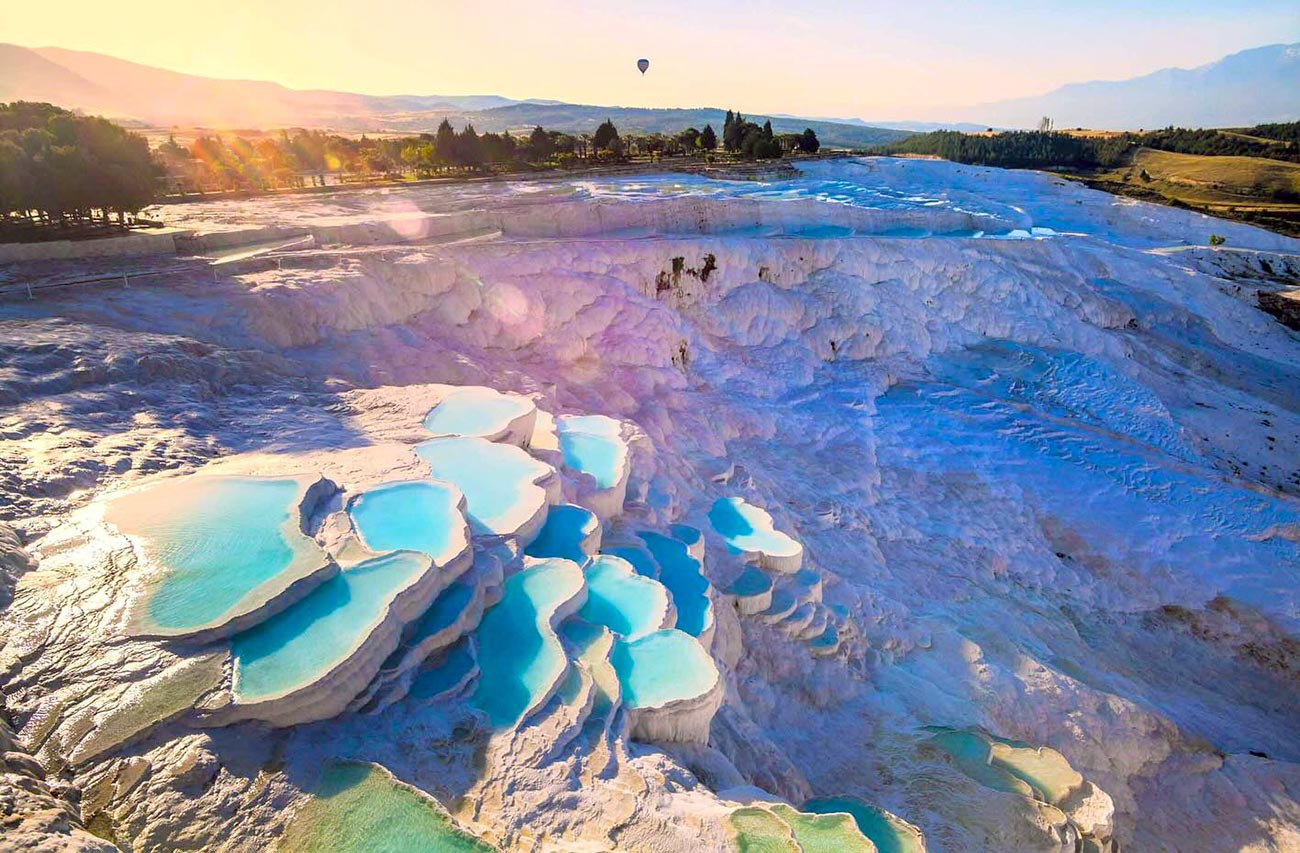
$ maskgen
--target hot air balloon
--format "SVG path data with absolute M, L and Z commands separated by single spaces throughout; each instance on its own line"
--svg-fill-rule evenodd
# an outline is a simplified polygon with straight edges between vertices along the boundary
M 637 66 L 641 73 L 644 75 L 648 68 L 650 63 L 648 59 L 642 58 L 637 61 Z

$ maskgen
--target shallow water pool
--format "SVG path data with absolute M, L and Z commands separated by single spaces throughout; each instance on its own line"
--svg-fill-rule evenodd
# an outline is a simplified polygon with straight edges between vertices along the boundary
M 310 685 L 347 659 L 383 618 L 393 597 L 416 581 L 430 568 L 428 556 L 405 551 L 387 554 L 345 569 L 289 608 L 233 638 L 234 692 L 238 702 L 249 703 L 275 698 Z
M 362 542 L 372 551 L 412 550 L 422 552 L 443 563 L 463 550 L 467 540 L 465 521 L 459 507 L 460 491 L 446 484 L 428 480 L 419 480 L 389 484 L 366 491 L 352 498 L 348 505 L 348 512 Z
M 546 521 L 538 535 L 527 547 L 526 555 L 538 558 L 556 557 L 572 560 L 582 565 L 590 558 L 582 546 L 598 529 L 601 524 L 593 512 L 582 507 L 568 504 L 562 504 L 549 508 Z
M 490 853 L 496 849 L 459 828 L 441 806 L 425 794 L 400 783 L 377 765 L 348 762 L 331 762 L 326 767 L 311 799 L 299 808 L 276 848 L 281 853 L 440 853 Z
M 668 593 L 661 583 L 636 573 L 632 565 L 617 556 L 602 554 L 594 558 L 584 571 L 587 585 L 587 600 L 579 612 L 580 616 L 589 622 L 603 625 L 624 638 L 633 639 L 661 628 L 669 607 Z
M 604 416 L 593 415 L 589 416 L 566 416 L 555 419 L 560 447 L 567 468 L 590 474 L 601 489 L 614 487 L 624 476 L 627 458 L 627 448 L 621 437 L 619 421 Z
M 709 583 L 702 573 L 701 564 L 689 552 L 685 544 L 676 539 L 653 532 L 644 532 L 639 534 L 660 568 L 659 580 L 670 593 L 677 611 L 677 628 L 693 636 L 698 636 L 711 626 L 713 621 L 712 606 L 708 595 Z
M 460 489 L 466 499 L 466 515 L 476 533 L 513 534 L 530 519 L 545 501 L 545 493 L 534 484 L 553 470 L 515 446 L 498 444 L 476 437 L 446 437 L 424 442 L 416 447 L 416 452 L 430 467 L 434 477 L 451 483 Z
M 670 702 L 698 697 L 713 688 L 719 676 L 715 663 L 696 638 L 677 629 L 666 629 L 651 633 L 631 641 L 616 641 L 610 655 L 610 660 L 617 674 L 624 702 L 630 708 L 658 707 Z
M 754 553 L 780 557 L 792 556 L 801 553 L 801 545 L 791 537 L 774 529 L 770 515 L 760 508 L 752 505 L 740 498 L 721 498 L 714 503 L 709 513 L 709 520 L 715 530 L 726 542 L 730 549 L 737 552 Z
M 325 555 L 300 531 L 298 504 L 306 484 L 296 478 L 267 478 L 232 476 L 199 476 L 170 481 L 114 502 L 107 517 L 141 547 L 147 560 L 163 568 L 163 574 L 151 589 L 144 610 L 149 626 L 178 632 L 224 621 L 260 602 L 259 589 L 285 572 L 308 571 L 325 563 Z
M 567 670 L 565 652 L 550 622 L 556 610 L 583 591 L 584 577 L 577 565 L 568 560 L 550 559 L 518 572 L 506 581 L 501 601 L 485 613 L 476 634 L 481 675 L 474 696 L 473 703 L 487 714 L 492 725 L 502 729 L 515 726 L 551 693 Z
M 534 404 L 529 398 L 504 393 L 485 387 L 464 387 L 452 391 L 431 410 L 423 422 L 424 428 L 438 435 L 492 437 L 500 435 L 505 432 L 513 421 L 534 409 Z
M 832 797 L 811 799 L 802 806 L 805 811 L 821 814 L 846 813 L 852 817 L 861 833 L 874 843 L 879 853 L 924 853 L 925 848 L 922 836 L 916 828 L 892 815 L 855 799 L 846 797 Z

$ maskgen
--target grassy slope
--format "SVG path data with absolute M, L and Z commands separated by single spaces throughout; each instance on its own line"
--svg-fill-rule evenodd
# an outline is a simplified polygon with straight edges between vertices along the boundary
M 1245 220 L 1284 233 L 1300 236 L 1300 203 L 1279 198 L 1278 193 L 1290 193 L 1292 198 L 1300 197 L 1300 164 L 1254 157 L 1189 155 L 1140 148 L 1133 157 L 1131 164 L 1088 177 L 1087 182 L 1096 188 L 1155 201 L 1167 201 L 1191 207 L 1213 215 Z M 1141 178 L 1144 169 L 1151 180 Z
M 1296 207 L 1295 203 L 1280 202 L 1274 198 L 1279 192 L 1300 194 L 1300 164 L 1254 157 L 1218 156 L 1203 156 L 1142 149 L 1135 156 L 1131 166 L 1114 170 L 1106 175 L 1113 180 L 1138 180 L 1162 194 L 1191 204 L 1266 207 Z M 1145 181 L 1140 177 L 1143 169 L 1153 180 Z

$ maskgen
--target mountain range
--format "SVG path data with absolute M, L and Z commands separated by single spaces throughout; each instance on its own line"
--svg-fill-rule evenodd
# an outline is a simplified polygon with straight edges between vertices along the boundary
M 0 100 L 37 100 L 151 127 L 271 128 L 293 126 L 329 128 L 347 132 L 430 132 L 445 118 L 458 125 L 471 121 L 479 131 L 525 130 L 537 125 L 572 132 L 591 132 L 608 117 L 625 131 L 672 132 L 709 123 L 720 131 L 725 113 L 719 108 L 654 109 L 573 104 L 541 99 L 518 100 L 495 95 L 372 95 L 322 90 L 297 90 L 267 81 L 213 79 L 147 66 L 92 52 L 0 44 Z M 913 132 L 939 128 L 966 129 L 1034 127 L 1042 116 L 1054 118 L 1057 127 L 1136 129 L 1170 125 L 1231 127 L 1300 119 L 1300 44 L 1255 47 L 1193 69 L 1168 68 L 1128 80 L 1075 83 L 1040 95 L 953 109 L 945 122 L 868 121 L 858 118 L 805 118 L 781 114 L 748 116 L 755 121 L 770 119 L 776 132 L 796 132 L 812 126 L 825 145 L 857 148 L 892 141 Z
M 537 125 L 572 132 L 591 132 L 608 117 L 621 129 L 645 132 L 674 132 L 711 122 L 719 133 L 726 113 L 717 108 L 653 109 L 568 104 L 545 100 L 516 100 L 494 95 L 409 95 L 379 96 L 320 90 L 294 90 L 272 82 L 214 79 L 151 67 L 91 52 L 0 44 L 0 101 L 35 100 L 153 127 L 194 126 L 229 128 L 324 127 L 342 131 L 432 131 L 445 117 L 458 126 L 471 121 L 479 132 L 529 129 Z M 749 116 L 759 122 L 769 118 L 776 132 L 798 132 L 811 125 L 825 145 L 859 147 L 891 141 L 907 135 L 903 130 L 774 116 Z
M 1126 80 L 1085 82 L 1067 85 L 1039 96 L 996 102 L 953 111 L 951 118 L 977 122 L 996 127 L 1034 127 L 1043 115 L 1053 118 L 1058 128 L 1079 127 L 1125 130 L 1149 129 L 1173 125 L 1187 127 L 1244 127 L 1262 123 L 1300 120 L 1300 44 L 1277 44 L 1237 52 L 1212 63 L 1189 69 L 1169 68 Z

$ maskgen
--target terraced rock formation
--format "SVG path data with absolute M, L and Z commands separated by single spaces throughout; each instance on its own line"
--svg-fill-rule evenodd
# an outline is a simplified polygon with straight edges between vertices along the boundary
M 29 828 L 59 846 L 89 829 L 135 851 L 312 849 L 335 801 L 346 812 L 371 793 L 417 835 L 443 839 L 447 825 L 503 850 L 734 850 L 742 841 L 732 815 L 750 807 L 762 845 L 911 850 L 1287 849 L 1300 843 L 1294 708 L 1300 513 L 1300 350 L 1294 334 L 1257 307 L 1254 291 L 1280 288 L 1300 245 L 1274 234 L 1091 192 L 1048 175 L 872 157 L 811 164 L 797 175 L 746 183 L 676 175 L 444 186 L 173 206 L 164 215 L 192 231 L 168 275 L 123 288 L 73 287 L 0 309 L 0 513 L 19 533 L 0 537 L 0 668 L 5 706 L 22 757 L 4 784 L 79 805 Z M 221 583 L 178 586 L 199 617 L 166 632 L 129 630 L 165 572 L 138 533 L 111 522 L 113 500 L 138 495 L 163 520 L 188 506 L 157 491 L 222 478 L 291 483 L 274 513 L 245 502 L 187 516 L 179 544 L 200 547 Z M 6 267 L 9 280 L 109 275 L 140 259 Z M 565 581 L 553 598 L 514 595 L 545 564 Z M 225 570 L 261 541 L 281 555 L 252 575 Z M 279 660 L 290 677 L 255 695 L 253 670 Z M 355 784 L 323 785 L 341 760 L 371 768 Z M 259 244 L 301 234 L 302 245 L 268 254 Z M 380 831 L 344 820 L 333 841 Z M 332 484 L 302 501 L 299 477 Z M 1229 250 L 1202 249 L 1210 232 L 1227 235 Z M 734 525 L 711 523 L 720 499 Z

